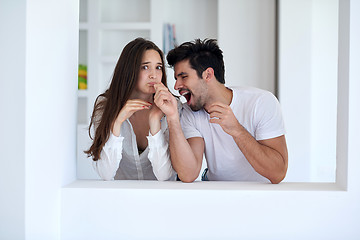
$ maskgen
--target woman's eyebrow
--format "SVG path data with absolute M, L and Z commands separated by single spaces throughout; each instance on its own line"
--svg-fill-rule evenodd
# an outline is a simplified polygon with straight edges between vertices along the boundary
M 144 62 L 140 64 L 142 65 L 152 63 L 149 61 L 147 62 Z M 155 63 L 158 64 L 163 65 L 162 62 L 157 62 L 159 63 Z

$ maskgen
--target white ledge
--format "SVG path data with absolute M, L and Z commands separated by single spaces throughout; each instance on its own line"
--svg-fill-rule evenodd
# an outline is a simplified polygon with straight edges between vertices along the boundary
M 191 183 L 185 183 L 178 181 L 167 181 L 163 182 L 159 181 L 148 181 L 126 180 L 109 181 L 97 180 L 77 180 L 63 187 L 69 189 L 67 188 L 79 189 L 83 188 L 88 189 L 140 189 L 179 190 L 228 190 L 235 191 L 233 190 L 256 191 L 321 191 L 347 191 L 334 182 L 318 183 L 301 183 L 283 182 L 278 184 L 247 182 L 221 181 L 209 181 L 203 182 L 199 181 Z

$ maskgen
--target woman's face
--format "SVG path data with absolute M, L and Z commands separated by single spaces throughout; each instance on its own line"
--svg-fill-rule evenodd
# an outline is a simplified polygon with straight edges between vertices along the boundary
M 146 50 L 143 55 L 140 67 L 139 77 L 137 83 L 136 90 L 140 93 L 148 94 L 152 94 L 155 93 L 154 84 L 159 83 L 161 82 L 162 78 L 162 70 L 164 66 L 163 65 L 160 55 L 156 50 L 150 49 L 152 50 Z

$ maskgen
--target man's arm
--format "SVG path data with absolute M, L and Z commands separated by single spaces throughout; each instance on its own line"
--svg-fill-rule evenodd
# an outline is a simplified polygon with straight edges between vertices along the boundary
M 186 140 L 181 127 L 179 113 L 178 114 L 177 102 L 173 95 L 168 90 L 162 83 L 154 85 L 156 92 L 154 98 L 154 102 L 166 116 L 169 130 L 169 146 L 172 165 L 178 176 L 183 182 L 193 182 L 198 176 L 200 172 L 202 163 L 204 148 L 204 140 L 199 137 L 191 138 Z
M 190 138 L 186 140 L 181 128 L 179 118 L 167 118 L 168 122 L 169 130 L 169 144 L 171 159 L 173 167 L 177 173 L 181 181 L 186 182 L 193 182 L 198 176 L 200 172 L 202 164 L 204 148 L 204 142 L 203 138 L 198 137 Z
M 208 110 L 210 114 L 210 122 L 219 124 L 225 132 L 232 136 L 240 150 L 241 150 L 245 157 L 256 171 L 261 175 L 267 178 L 273 183 L 280 183 L 285 177 L 288 165 L 288 156 L 286 142 L 284 135 L 275 138 L 257 141 L 237 120 L 229 106 L 225 104 L 217 103 L 210 106 Z
M 284 135 L 275 138 L 257 141 L 244 129 L 245 132 L 239 131 L 238 135 L 233 137 L 236 143 L 246 158 L 255 170 L 257 172 L 261 175 L 269 179 L 273 183 L 280 183 L 285 177 L 287 171 L 288 163 L 288 157 L 285 137 Z

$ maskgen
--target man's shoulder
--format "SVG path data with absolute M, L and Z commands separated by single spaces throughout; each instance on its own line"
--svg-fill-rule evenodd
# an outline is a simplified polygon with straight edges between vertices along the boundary
M 245 87 L 231 87 L 231 88 L 235 93 L 240 94 L 250 95 L 255 96 L 259 96 L 273 94 L 270 91 L 254 87 L 247 86 Z
M 233 90 L 234 96 L 235 101 L 246 102 L 250 101 L 256 103 L 256 102 L 264 100 L 265 101 L 272 100 L 276 98 L 273 93 L 267 90 L 262 89 L 254 87 L 233 87 L 235 88 L 230 88 Z

